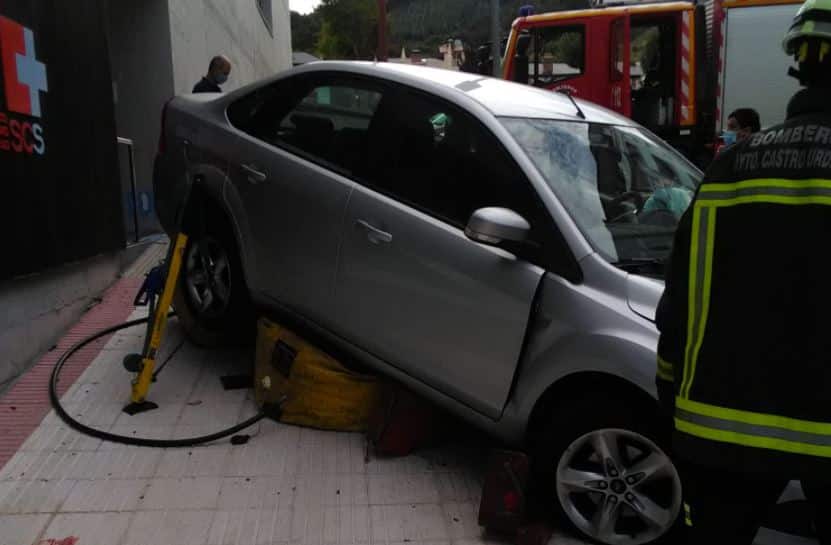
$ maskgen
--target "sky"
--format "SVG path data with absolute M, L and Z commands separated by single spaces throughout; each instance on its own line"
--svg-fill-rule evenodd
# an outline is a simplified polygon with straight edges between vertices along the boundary
M 289 0 L 290 8 L 292 11 L 296 11 L 302 14 L 306 14 L 311 12 L 320 2 L 320 0 Z

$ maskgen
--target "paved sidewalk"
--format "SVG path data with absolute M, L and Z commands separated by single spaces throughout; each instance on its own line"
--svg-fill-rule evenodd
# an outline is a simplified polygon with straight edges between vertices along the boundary
M 485 538 L 476 521 L 485 455 L 479 446 L 462 444 L 422 452 L 406 458 L 365 462 L 362 435 L 308 430 L 265 421 L 245 432 L 254 435 L 246 445 L 232 446 L 228 440 L 189 449 L 151 449 L 108 443 L 73 432 L 57 418 L 48 405 L 47 383 L 53 364 L 64 350 L 92 332 L 144 314 L 132 307 L 132 299 L 142 280 L 138 272 L 121 280 L 106 294 L 102 303 L 89 311 L 74 329 L 0 400 L 0 545 L 404 545 L 471 545 L 509 542 Z M 124 330 L 91 345 L 70 361 L 60 386 L 63 403 L 81 422 L 116 433 L 146 437 L 177 438 L 206 434 L 229 426 L 257 412 L 248 390 L 224 391 L 218 377 L 242 370 L 253 355 L 238 351 L 205 351 L 185 343 L 176 319 L 171 322 L 158 362 L 179 348 L 152 388 L 150 397 L 160 409 L 131 417 L 120 411 L 129 400 L 130 376 L 121 366 L 124 355 L 141 350 L 143 327 Z M 574 545 L 582 542 L 558 533 L 551 544 Z M 803 543 L 766 536 L 760 544 Z M 148 257 L 143 268 L 156 264 Z
M 117 445 L 81 435 L 66 427 L 49 409 L 46 386 L 52 366 L 64 349 L 97 329 L 144 315 L 130 306 L 141 279 L 125 278 L 28 374 L 0 402 L 0 544 L 124 545 L 325 544 L 446 544 L 471 545 L 485 541 L 476 522 L 484 458 L 479 447 L 463 445 L 424 452 L 406 458 L 365 462 L 362 435 L 309 430 L 264 421 L 247 432 L 254 434 L 247 445 L 233 446 L 227 441 L 188 449 L 153 449 Z M 208 352 L 184 343 L 152 388 L 150 398 L 160 404 L 160 409 L 131 417 L 120 411 L 129 398 L 129 376 L 120 363 L 125 354 L 141 350 L 143 330 L 139 327 L 117 333 L 87 348 L 69 363 L 61 385 L 62 398 L 72 415 L 89 425 L 122 434 L 163 438 L 194 436 L 225 428 L 257 412 L 248 390 L 224 391 L 218 377 L 235 373 L 250 360 L 251 354 L 229 351 Z M 171 321 L 159 362 L 182 342 L 182 333 L 175 319 Z M 578 543 L 567 538 L 556 543 Z

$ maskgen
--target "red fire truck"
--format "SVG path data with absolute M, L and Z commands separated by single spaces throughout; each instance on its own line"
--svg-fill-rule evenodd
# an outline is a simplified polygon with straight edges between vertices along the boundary
M 710 0 L 646 3 L 629 0 L 624 3 L 598 4 L 592 9 L 558 12 L 520 17 L 513 24 L 506 51 L 504 78 L 556 91 L 564 91 L 614 110 L 644 125 L 698 162 L 705 163 L 712 157 L 726 115 L 738 107 L 754 107 L 761 115 L 763 127 L 783 121 L 788 98 L 796 91 L 797 82 L 786 75 L 790 61 L 781 50 L 781 40 L 800 4 L 800 0 Z

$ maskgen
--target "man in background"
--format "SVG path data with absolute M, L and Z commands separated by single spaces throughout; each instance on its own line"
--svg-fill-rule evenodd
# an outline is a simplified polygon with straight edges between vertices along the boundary
M 218 93 L 222 92 L 220 85 L 224 84 L 227 80 L 231 70 L 231 62 L 224 56 L 220 55 L 215 57 L 210 61 L 208 73 L 193 88 L 192 93 Z
M 740 108 L 731 113 L 728 117 L 726 130 L 722 133 L 722 138 L 725 146 L 729 147 L 738 142 L 744 141 L 753 134 L 761 131 L 760 117 L 757 111 L 751 108 Z

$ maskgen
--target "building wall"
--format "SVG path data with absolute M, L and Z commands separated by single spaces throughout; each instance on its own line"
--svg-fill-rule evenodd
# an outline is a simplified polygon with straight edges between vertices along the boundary
M 116 120 L 118 136 L 130 139 L 134 142 L 135 169 L 138 198 L 137 214 L 139 222 L 139 237 L 160 231 L 153 208 L 152 187 L 152 167 L 158 144 L 163 104 L 173 96 L 173 75 L 169 26 L 168 0 L 143 0 L 139 2 L 125 2 L 121 0 L 109 0 L 107 18 Z M 133 207 L 128 156 L 126 148 L 122 145 L 119 150 L 121 193 L 125 214 L 125 229 L 131 241 L 135 239 Z
M 207 71 L 209 61 L 214 55 L 225 54 L 233 64 L 230 80 L 222 87 L 226 92 L 291 67 L 291 36 L 288 0 L 272 0 L 273 35 L 265 25 L 255 0 L 169 0 L 174 82 L 175 94 L 189 93 L 194 85 Z
M 0 259 L 0 281 L 124 248 L 123 215 L 117 186 L 118 172 L 115 124 L 105 24 L 100 11 L 100 0 L 28 0 L 24 2 L 0 2 L 0 40 L 3 51 L 0 73 L 0 176 L 4 208 L 0 218 L 0 232 L 4 233 L 3 255 Z M 42 74 L 43 80 L 36 83 L 18 81 L 18 66 L 22 62 L 29 66 L 30 74 Z M 20 105 L 19 94 L 29 97 L 30 83 L 38 90 L 37 100 Z
M 63 331 L 117 277 L 119 256 L 125 245 L 122 212 L 119 196 L 117 152 L 106 22 L 101 10 L 103 0 L 28 0 L 0 3 L 0 158 L 3 212 L 0 216 L 0 232 L 4 233 L 0 275 L 0 388 L 23 370 L 36 355 L 48 349 Z M 23 110 L 8 90 L 22 87 L 25 93 L 29 84 L 20 81 L 18 54 L 46 72 L 36 104 Z M 24 42 L 15 46 L 16 37 L 23 37 Z
M 122 0 L 106 0 L 107 20 L 118 136 L 134 141 L 137 200 L 138 237 L 160 231 L 155 214 L 152 190 L 152 170 L 160 129 L 160 113 L 165 102 L 174 95 L 190 92 L 193 86 L 206 72 L 209 59 L 219 53 L 229 56 L 233 64 L 231 78 L 224 87 L 226 91 L 287 68 L 290 64 L 290 19 L 286 0 L 272 0 L 273 37 L 264 23 L 255 0 L 144 0 L 140 2 L 126 2 Z M 126 233 L 129 241 L 136 238 L 127 149 L 122 145 L 119 149 L 121 191 Z
M 115 281 L 122 266 L 121 255 L 105 255 L 51 269 L 44 272 L 0 284 L 0 304 L 6 311 L 0 314 L 0 393 L 7 384 L 25 371 L 39 355 L 50 349 L 70 326 L 78 320 L 85 310 L 94 304 L 95 298 Z
M 264 25 L 255 0 L 25 0 L 0 2 L 1 41 L 8 41 L 6 27 L 23 36 L 23 27 L 32 33 L 34 46 L 28 55 L 44 66 L 49 87 L 40 93 L 40 111 L 21 112 L 12 107 L 6 91 L 5 70 L 0 69 L 0 177 L 5 207 L 0 217 L 0 230 L 5 234 L 3 256 L 0 260 L 0 361 L 0 390 L 50 346 L 112 282 L 141 245 L 125 247 L 125 231 L 129 231 L 131 211 L 127 198 L 126 158 L 115 142 L 118 135 L 135 140 L 137 188 L 145 193 L 141 233 L 153 227 L 152 164 L 157 144 L 162 104 L 176 93 L 188 92 L 205 71 L 210 56 L 226 53 L 235 65 L 227 90 L 289 67 L 291 57 L 288 0 L 272 0 L 274 35 Z

